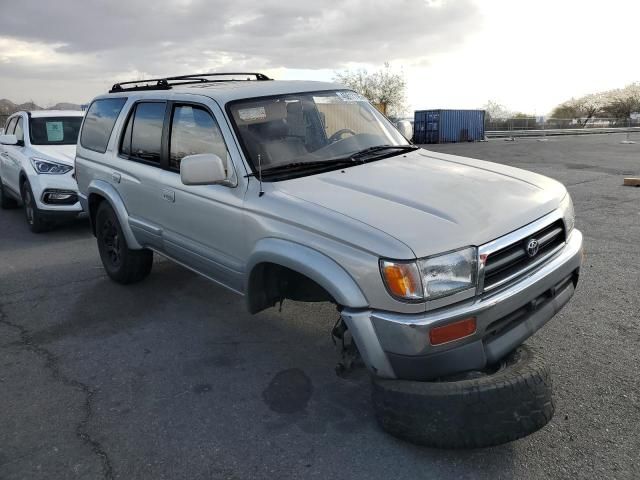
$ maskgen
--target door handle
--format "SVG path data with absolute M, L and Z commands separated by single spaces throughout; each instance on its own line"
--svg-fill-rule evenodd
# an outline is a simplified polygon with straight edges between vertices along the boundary
M 162 198 L 167 201 L 173 203 L 175 202 L 175 192 L 171 190 L 166 190 L 166 189 L 162 191 Z

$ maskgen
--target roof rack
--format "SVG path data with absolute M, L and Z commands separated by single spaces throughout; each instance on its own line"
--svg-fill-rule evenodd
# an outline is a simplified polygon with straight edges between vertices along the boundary
M 228 73 L 214 73 L 194 74 L 152 79 L 130 81 L 117 83 L 113 85 L 109 93 L 128 91 L 153 90 L 166 90 L 179 85 L 202 83 L 209 83 L 227 81 L 251 81 L 251 78 L 211 79 L 207 77 L 216 77 L 223 76 L 230 77 L 237 76 L 255 77 L 252 81 L 267 81 L 272 79 L 261 73 L 249 72 L 230 72 Z

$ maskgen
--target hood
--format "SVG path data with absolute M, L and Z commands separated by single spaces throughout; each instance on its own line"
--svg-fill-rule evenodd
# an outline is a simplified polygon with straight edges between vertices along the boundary
M 411 153 L 345 169 L 276 183 L 275 187 L 284 193 L 321 206 L 367 224 L 396 238 L 408 246 L 419 257 L 428 256 L 471 245 L 478 246 L 515 230 L 541 217 L 557 208 L 567 191 L 562 184 L 546 177 L 515 168 L 473 159 L 419 150 Z
M 34 156 L 40 156 L 49 158 L 54 161 L 67 165 L 73 166 L 74 165 L 76 150 L 76 144 L 72 145 L 32 145 L 32 149 L 34 152 Z

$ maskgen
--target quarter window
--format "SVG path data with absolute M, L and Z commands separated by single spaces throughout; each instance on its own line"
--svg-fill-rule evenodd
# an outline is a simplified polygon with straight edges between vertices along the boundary
M 135 107 L 135 111 L 129 118 L 122 140 L 121 149 L 121 153 L 130 157 L 152 163 L 160 164 L 162 140 L 162 134 L 166 104 L 163 102 L 140 102 Z
M 170 141 L 170 152 L 169 165 L 170 169 L 179 171 L 181 161 L 185 156 L 206 153 L 214 154 L 220 157 L 227 166 L 228 164 L 228 152 L 222 134 L 217 123 L 211 114 L 204 108 L 188 105 L 175 106 L 173 113 Z
M 107 98 L 94 101 L 88 111 L 83 125 L 80 140 L 80 144 L 85 148 L 102 153 L 106 152 L 109 139 L 117 118 L 126 101 L 126 98 Z
M 23 118 L 19 117 L 17 121 L 16 126 L 14 133 L 18 141 L 24 141 L 24 139 Z
M 8 122 L 7 126 L 5 130 L 5 134 L 13 134 L 17 117 L 13 117 L 8 120 Z

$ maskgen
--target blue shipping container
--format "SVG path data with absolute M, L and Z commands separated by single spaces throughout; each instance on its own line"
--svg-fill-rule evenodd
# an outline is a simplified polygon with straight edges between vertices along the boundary
M 425 110 L 415 111 L 414 122 L 414 134 L 413 141 L 418 144 L 439 143 L 451 143 L 473 141 L 479 141 L 484 139 L 484 127 L 485 111 L 481 110 Z

